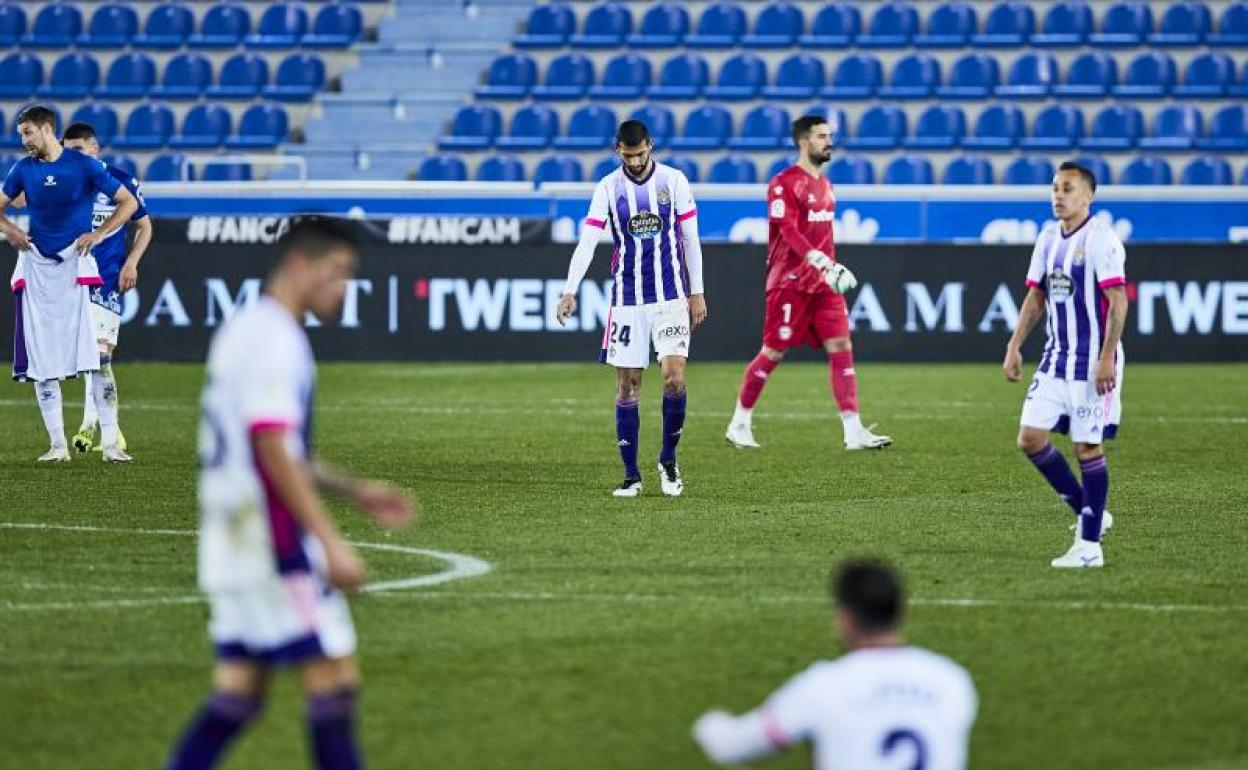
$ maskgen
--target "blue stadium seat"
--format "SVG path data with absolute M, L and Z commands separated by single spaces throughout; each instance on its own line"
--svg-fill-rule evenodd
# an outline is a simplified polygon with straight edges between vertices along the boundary
M 482 104 L 474 104 L 461 107 L 454 118 L 450 134 L 441 136 L 438 141 L 438 148 L 444 150 L 480 150 L 492 146 L 502 129 L 502 116 L 498 109 L 490 105 Z
M 256 33 L 245 37 L 245 43 L 249 48 L 266 49 L 283 49 L 292 48 L 298 45 L 308 30 L 308 18 L 306 9 L 298 3 L 283 2 L 271 4 L 264 11 L 257 26 Z
M 1133 149 L 1143 132 L 1143 118 L 1139 109 L 1133 105 L 1113 104 L 1102 109 L 1095 117 L 1088 135 L 1079 141 L 1080 148 L 1104 151 L 1123 151 Z
M 265 56 L 250 52 L 237 53 L 224 62 L 218 77 L 218 83 L 209 87 L 206 92 L 206 96 L 213 99 L 227 99 L 248 100 L 256 98 L 268 83 L 269 77 L 269 64 Z
M 928 18 L 926 31 L 914 37 L 914 46 L 921 48 L 960 48 L 966 46 L 977 28 L 977 16 L 973 6 L 963 0 L 954 0 L 942 4 L 936 8 Z
M 250 30 L 251 24 L 250 15 L 245 6 L 238 4 L 217 4 L 208 9 L 201 22 L 199 33 L 190 36 L 186 42 L 190 47 L 228 49 L 240 45 Z
M 700 181 L 700 170 L 698 164 L 691 159 L 685 156 L 675 155 L 670 155 L 660 161 L 683 172 L 690 183 L 696 183 Z M 616 164 L 620 163 L 617 157 Z
M 44 6 L 35 17 L 30 33 L 22 37 L 21 42 L 23 46 L 35 48 L 70 48 L 82 32 L 82 17 L 77 5 L 67 2 L 57 2 Z
M 707 99 L 723 101 L 734 101 L 754 99 L 767 81 L 767 70 L 765 62 L 757 55 L 747 51 L 735 55 L 726 60 L 720 70 L 717 84 L 706 87 L 704 95 Z
M 1185 0 L 1173 4 L 1166 9 L 1158 23 L 1158 31 L 1148 36 L 1148 43 L 1157 46 L 1177 46 L 1188 47 L 1200 44 L 1210 32 L 1212 27 L 1209 9 L 1205 3 L 1198 0 Z
M 685 36 L 683 42 L 686 47 L 697 48 L 728 48 L 735 47 L 745 32 L 747 23 L 745 13 L 741 6 L 730 0 L 721 0 L 706 7 L 701 16 L 695 31 Z
M 531 88 L 532 98 L 544 100 L 577 100 L 583 97 L 586 91 L 595 81 L 595 71 L 593 61 L 582 53 L 570 53 L 558 57 L 551 61 L 546 71 L 544 84 Z
M 833 74 L 832 83 L 820 90 L 820 96 L 827 99 L 844 100 L 858 100 L 872 98 L 883 82 L 883 69 L 880 60 L 871 53 L 849 55 L 841 58 Z
M 1111 168 L 1105 160 L 1096 156 L 1080 156 L 1075 159 L 1075 162 L 1083 166 L 1093 173 L 1098 186 L 1112 184 L 1112 173 Z
M 426 157 L 420 164 L 417 171 L 417 178 L 422 181 L 453 182 L 462 182 L 468 179 L 466 164 L 460 156 L 443 154 Z
M 1195 145 L 1195 140 L 1203 134 L 1203 116 L 1193 105 L 1173 104 L 1165 107 L 1154 116 L 1151 132 L 1139 141 L 1139 147 L 1146 149 L 1154 149 L 1174 151 L 1191 149 Z
M 595 99 L 618 100 L 635 100 L 641 98 L 652 82 L 652 67 L 649 58 L 633 53 L 623 53 L 610 60 L 605 67 L 601 84 L 592 86 L 588 89 L 588 96 Z
M 757 175 L 757 169 L 752 159 L 748 156 L 737 154 L 731 154 L 722 157 L 714 162 L 711 166 L 708 173 L 708 182 L 714 184 L 756 184 L 758 180 Z
M 211 63 L 207 57 L 198 53 L 185 53 L 173 57 L 166 66 L 160 85 L 155 86 L 149 91 L 153 98 L 178 100 L 198 99 L 211 83 L 212 71 Z
M 114 146 L 125 149 L 135 149 L 139 150 L 160 148 L 166 145 L 174 131 L 174 116 L 172 110 L 166 105 L 155 103 L 146 103 L 140 105 L 130 112 L 125 123 L 123 135 L 113 141 Z
M 516 157 L 512 155 L 494 155 L 483 160 L 477 168 L 476 181 L 499 182 L 518 182 L 525 181 L 526 176 L 523 163 Z
M 177 49 L 184 45 L 194 30 L 194 17 L 192 11 L 184 5 L 174 2 L 167 2 L 153 9 L 147 17 L 143 33 L 132 40 L 135 47 L 154 49 Z
M 221 146 L 230 132 L 232 120 L 229 110 L 219 104 L 198 104 L 191 109 L 184 118 L 180 134 L 169 141 L 169 147 L 180 149 L 214 149 Z
M 1096 51 L 1079 55 L 1071 63 L 1064 83 L 1053 85 L 1052 92 L 1055 97 L 1083 99 L 1103 99 L 1117 83 L 1117 67 L 1115 59 L 1104 52 Z
M 824 85 L 824 66 L 821 58 L 805 53 L 799 53 L 782 60 L 777 70 L 774 84 L 763 88 L 763 96 L 768 99 L 811 99 Z
M 600 180 L 614 171 L 621 163 L 619 157 L 613 153 L 602 158 L 596 162 L 591 171 L 591 180 Z M 670 164 L 670 160 L 661 161 Z
M 1248 165 L 1246 165 L 1241 175 L 1240 182 L 1241 185 L 1248 185 Z
M 907 116 L 899 107 L 892 105 L 875 105 L 864 112 L 859 119 L 854 136 L 845 140 L 844 145 L 850 149 L 890 150 L 898 147 L 907 133 Z
M 534 182 L 539 186 L 549 183 L 563 183 L 582 182 L 584 178 L 583 168 L 579 160 L 572 156 L 555 154 L 546 157 L 535 167 Z
M 273 84 L 264 88 L 261 92 L 265 97 L 287 102 L 308 102 L 325 86 L 326 70 L 324 61 L 316 53 L 295 53 L 288 56 L 279 64 Z
M 1054 168 L 1052 163 L 1046 159 L 1033 156 L 1022 156 L 1010 163 L 1006 168 L 1003 180 L 1005 184 L 1014 185 L 1049 185 L 1054 175 Z
M 1026 43 L 1035 32 L 1035 14 L 1030 4 L 1019 0 L 1009 0 L 995 5 L 986 18 L 983 32 L 971 36 L 971 43 L 977 47 L 990 48 L 1008 48 L 1019 47 Z
M 72 100 L 81 99 L 91 92 L 99 83 L 100 71 L 99 63 L 94 56 L 88 53 L 69 53 L 59 58 L 52 67 L 49 84 L 38 89 L 36 93 L 41 98 Z
M 908 55 L 899 60 L 893 69 L 890 83 L 878 89 L 878 96 L 883 99 L 904 100 L 929 99 L 942 81 L 941 68 L 938 60 L 929 54 L 920 52 Z
M 1040 111 L 1035 118 L 1031 135 L 1023 138 L 1020 143 L 1023 149 L 1056 151 L 1074 148 L 1084 133 L 1084 115 L 1078 108 L 1063 104 L 1054 104 Z
M 989 97 L 1000 81 L 1000 70 L 996 58 L 982 53 L 972 53 L 959 58 L 950 70 L 948 84 L 937 89 L 937 95 L 943 99 L 965 100 L 970 99 L 983 99 Z
M 1233 104 L 1219 109 L 1213 116 L 1210 123 L 1208 136 L 1197 139 L 1197 147 L 1203 150 L 1232 151 L 1241 152 L 1248 149 L 1248 107 L 1242 104 Z
M 555 139 L 554 146 L 559 149 L 583 151 L 607 148 L 612 145 L 618 123 L 615 113 L 609 108 L 595 104 L 588 104 L 577 109 L 569 119 L 566 135 Z
M 530 104 L 519 109 L 513 116 L 509 135 L 499 137 L 496 141 L 496 146 L 501 149 L 516 150 L 538 150 L 547 148 L 559 132 L 560 123 L 558 114 L 548 106 L 540 104 Z
M 1050 52 L 1030 52 L 1022 55 L 1011 65 L 1007 84 L 996 87 L 995 94 L 999 97 L 1019 99 L 1041 99 L 1047 96 L 1052 85 L 1058 82 L 1056 61 Z
M 1133 48 L 1141 45 L 1153 27 L 1152 13 L 1147 3 L 1136 0 L 1124 0 L 1111 6 L 1104 14 L 1101 20 L 1100 31 L 1089 34 L 1089 42 L 1094 46 L 1120 48 Z
M 963 139 L 962 146 L 967 149 L 990 150 L 995 151 L 1008 150 L 1016 147 L 1024 129 L 1024 119 L 1022 111 L 1015 105 L 995 104 L 982 111 L 976 119 L 974 135 Z
M 156 65 L 152 57 L 143 53 L 127 53 L 116 57 L 110 65 L 103 84 L 94 91 L 95 98 L 111 100 L 126 100 L 143 98 L 156 82 Z
M 904 139 L 903 146 L 909 149 L 950 149 L 959 145 L 966 133 L 966 115 L 960 107 L 936 104 L 925 109 L 916 122 L 914 135 Z
M 894 159 L 885 168 L 884 183 L 894 185 L 912 185 L 917 184 L 926 185 L 934 183 L 934 175 L 931 161 L 926 156 L 910 155 L 903 155 Z
M 875 180 L 874 168 L 868 159 L 860 155 L 839 155 L 827 166 L 827 176 L 834 185 L 874 184 Z
M 184 166 L 187 180 L 195 180 L 194 168 L 187 163 L 184 155 L 162 154 L 155 157 L 148 166 L 145 178 L 146 182 L 172 182 L 183 181 Z
M 318 11 L 310 31 L 303 35 L 299 44 L 305 48 L 328 49 L 345 49 L 358 41 L 363 31 L 363 16 L 357 6 L 347 3 L 333 3 L 324 6 Z
M 252 180 L 252 168 L 250 164 L 242 163 L 216 161 L 218 162 L 204 163 L 200 176 L 200 180 L 206 182 L 244 182 Z
M 807 48 L 830 49 L 846 48 L 850 46 L 861 32 L 861 13 L 855 5 L 845 2 L 834 2 L 823 6 L 813 20 L 810 33 L 799 37 L 800 46 Z
M 638 32 L 627 36 L 626 40 L 629 46 L 637 48 L 659 48 L 676 46 L 688 33 L 690 28 L 689 14 L 683 5 L 672 2 L 662 2 L 650 8 L 644 15 Z
M 1228 94 L 1235 97 L 1243 97 L 1248 98 L 1248 59 L 1245 62 L 1238 82 L 1228 85 Z
M 289 133 L 289 118 L 286 109 L 277 104 L 255 104 L 247 109 L 241 117 L 236 135 L 226 138 L 226 147 L 233 149 L 273 149 L 286 140 Z
M 537 76 L 537 66 L 533 57 L 527 54 L 508 54 L 496 58 L 491 64 L 487 77 L 487 84 L 476 89 L 477 98 L 502 100 L 507 99 L 523 99 L 536 82 Z
M 676 135 L 676 127 L 674 115 L 671 109 L 663 105 L 649 104 L 638 107 L 630 114 L 629 119 L 640 121 L 646 125 L 652 138 L 656 145 L 662 145 L 672 137 Z
M 568 4 L 560 2 L 553 2 L 535 6 L 530 12 L 524 33 L 516 37 L 513 42 L 516 47 L 526 49 L 559 48 L 564 46 L 575 31 L 576 21 L 574 12 Z
M 789 168 L 794 165 L 795 161 L 793 157 L 789 155 L 785 155 L 776 158 L 768 167 L 763 178 L 769 181 L 785 171 Z
M 837 107 L 829 107 L 825 105 L 812 105 L 801 112 L 801 115 L 816 115 L 824 117 L 828 122 L 830 133 L 834 146 L 841 146 L 849 133 L 849 125 L 844 109 Z
M 774 105 L 764 104 L 753 108 L 743 118 L 738 136 L 729 139 L 728 144 L 729 149 L 747 151 L 777 149 L 788 145 L 790 141 L 791 119 L 788 110 Z
M 762 49 L 789 48 L 795 45 L 803 30 L 804 18 L 800 7 L 786 0 L 779 0 L 768 5 L 761 11 L 756 20 L 753 33 L 744 35 L 740 41 L 744 47 Z
M 90 124 L 95 131 L 100 146 L 108 146 L 119 131 L 119 118 L 115 110 L 110 106 L 97 102 L 91 102 L 81 106 L 71 115 L 70 122 L 82 122 Z
M 976 155 L 965 155 L 956 157 L 946 166 L 942 178 L 942 184 L 949 185 L 989 185 L 994 183 L 994 172 L 992 164 L 984 156 Z
M 1202 53 L 1190 59 L 1185 69 L 1182 84 L 1176 85 L 1172 88 L 1172 94 L 1177 97 L 1202 98 L 1220 98 L 1226 95 L 1229 87 L 1235 81 L 1235 67 L 1230 57 L 1222 51 Z
M 616 48 L 622 45 L 633 28 L 633 17 L 628 5 L 622 2 L 607 2 L 596 6 L 587 15 L 582 33 L 573 35 L 568 39 L 571 47 L 593 49 L 598 48 Z
M 897 0 L 878 6 L 873 15 L 867 31 L 856 38 L 856 45 L 861 48 L 905 48 L 910 46 L 911 42 L 919 27 L 918 14 L 914 6 L 904 0 Z
M 78 45 L 93 48 L 108 49 L 125 47 L 138 33 L 138 15 L 132 6 L 119 3 L 107 3 L 98 7 L 92 16 L 87 33 L 78 38 Z
M 27 17 L 25 12 L 20 6 L 10 3 L 0 4 L 0 47 L 9 48 L 17 45 L 26 33 L 27 23 Z M 3 170 L 7 172 L 7 167 Z
M 34 95 L 43 80 L 44 72 L 43 64 L 39 57 L 29 53 L 15 52 L 4 57 L 0 62 L 0 98 L 11 99 L 23 99 Z
M 697 98 L 709 81 L 709 66 L 705 58 L 698 54 L 687 53 L 674 56 L 665 62 L 660 73 L 659 84 L 648 89 L 647 94 L 652 98 L 668 100 L 687 100 Z
M 1206 39 L 1209 46 L 1222 47 L 1243 47 L 1248 46 L 1248 3 L 1242 2 L 1236 2 L 1226 7 L 1223 12 L 1218 23 L 1217 32 L 1209 34 Z
M 136 160 L 133 156 L 125 154 L 110 154 L 103 154 L 100 159 L 108 166 L 120 169 L 134 176 L 138 177 L 138 165 Z
M 1175 81 L 1175 62 L 1169 55 L 1159 52 L 1144 52 L 1135 57 L 1128 66 L 1122 83 L 1112 89 L 1114 96 L 1137 99 L 1146 98 L 1161 98 L 1169 92 Z
M 1170 166 L 1164 157 L 1154 155 L 1138 156 L 1126 165 L 1117 183 L 1125 185 L 1167 185 L 1172 184 L 1173 174 Z
M 683 135 L 671 138 L 668 143 L 671 148 L 679 150 L 714 150 L 723 148 L 728 138 L 733 132 L 733 123 L 731 114 L 724 108 L 717 105 L 705 105 L 692 111 L 686 116 Z
M 1207 156 L 1194 158 L 1184 169 L 1180 178 L 1180 184 L 1189 185 L 1233 185 L 1233 173 L 1230 165 L 1224 158 Z
M 1033 46 L 1056 48 L 1061 47 L 1076 47 L 1082 45 L 1094 28 L 1094 20 L 1091 7 L 1083 0 L 1064 0 L 1051 6 L 1046 14 L 1040 31 L 1029 38 Z

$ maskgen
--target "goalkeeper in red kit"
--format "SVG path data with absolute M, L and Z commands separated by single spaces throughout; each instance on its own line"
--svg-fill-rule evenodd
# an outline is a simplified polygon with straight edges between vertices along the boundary
M 875 434 L 861 423 L 847 309 L 844 293 L 858 285 L 851 271 L 836 262 L 833 238 L 833 216 L 835 201 L 831 184 L 821 170 L 830 159 L 832 142 L 828 121 L 820 116 L 804 116 L 793 122 L 792 136 L 799 150 L 798 162 L 770 180 L 768 192 L 769 235 L 765 317 L 762 349 L 746 368 L 733 418 L 725 434 L 729 442 L 740 448 L 758 448 L 752 433 L 752 413 L 771 372 L 781 363 L 788 348 L 804 344 L 823 348 L 828 355 L 831 386 L 843 424 L 845 449 L 883 448 L 893 443 L 890 437 Z

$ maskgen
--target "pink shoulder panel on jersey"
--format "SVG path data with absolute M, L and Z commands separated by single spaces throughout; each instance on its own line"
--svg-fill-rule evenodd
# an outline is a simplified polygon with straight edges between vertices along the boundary
M 273 430 L 289 430 L 293 428 L 294 424 L 287 420 L 272 418 L 261 418 L 252 421 L 249 427 L 249 433 L 252 437 L 261 432 Z
M 792 742 L 787 734 L 767 708 L 763 708 L 759 712 L 765 736 L 775 749 L 783 749 L 789 746 Z
M 604 229 L 606 224 L 604 220 L 600 220 L 588 217 L 583 221 L 586 225 L 600 229 Z
M 1117 277 L 1112 277 L 1099 282 L 1100 289 L 1106 289 L 1124 285 L 1126 282 L 1125 277 L 1119 276 Z

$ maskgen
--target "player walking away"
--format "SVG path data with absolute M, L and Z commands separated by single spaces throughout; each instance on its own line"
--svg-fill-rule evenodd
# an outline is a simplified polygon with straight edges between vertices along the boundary
M 19 252 L 11 283 L 16 296 L 14 379 L 33 382 L 52 448 L 38 460 L 42 462 L 70 460 L 63 422 L 60 380 L 100 369 L 100 359 L 92 327 L 87 287 L 103 284 L 92 251 L 123 226 L 137 210 L 138 200 L 98 160 L 62 147 L 55 134 L 55 114 L 39 105 L 27 108 L 17 117 L 18 132 L 29 155 L 12 166 L 0 193 L 0 230 Z M 116 404 L 106 378 L 93 378 L 90 397 L 97 406 L 105 462 L 125 462 L 133 459 L 119 447 Z M 5 206 L 24 194 L 30 213 L 29 237 L 4 216 Z M 99 194 L 116 204 L 115 210 L 93 230 L 93 207 Z
M 740 448 L 758 448 L 752 433 L 752 412 L 772 371 L 780 364 L 789 348 L 807 343 L 826 350 L 830 369 L 831 388 L 841 416 L 846 450 L 886 447 L 892 443 L 891 437 L 875 434 L 861 422 L 845 292 L 858 285 L 853 273 L 836 261 L 832 224 L 835 202 L 832 186 L 821 170 L 831 157 L 832 139 L 826 118 L 806 115 L 793 122 L 792 137 L 799 150 L 798 163 L 777 175 L 769 182 L 768 197 L 769 222 L 768 269 L 763 344 L 759 353 L 746 368 L 735 411 L 726 433 L 727 441 Z
M 892 570 L 876 562 L 851 562 L 842 567 L 832 585 L 837 629 L 849 652 L 837 660 L 816 662 L 769 697 L 763 705 L 737 718 L 723 711 L 711 711 L 700 718 L 694 726 L 694 738 L 711 759 L 720 764 L 738 764 L 768 755 L 803 740 L 813 743 L 813 766 L 825 770 L 870 770 L 905 767 L 932 770 L 957 770 L 966 766 L 970 733 L 979 704 L 971 676 L 951 659 L 904 643 L 899 632 L 904 606 L 903 589 Z
M 1062 163 L 1052 183 L 1051 203 L 1057 222 L 1047 225 L 1036 240 L 1027 276 L 1028 292 L 1020 310 L 1017 326 L 1008 344 L 1002 368 L 1008 382 L 1020 381 L 1022 373 L 1021 346 L 1042 315 L 1047 314 L 1047 343 L 1024 402 L 1017 444 L 1078 518 L 1074 543 L 1067 553 L 1050 563 L 1057 568 L 1104 567 L 1101 536 L 1112 527 L 1112 516 L 1105 510 L 1109 482 L 1102 440 L 1115 437 L 1121 415 L 1121 387 L 1124 359 L 1120 338 L 1126 322 L 1125 248 L 1107 222 L 1089 215 L 1097 180 L 1090 170 L 1073 162 Z M 1082 486 L 1061 454 L 1049 441 L 1050 432 L 1069 432 L 1081 468 Z
M 364 584 L 364 565 L 331 523 L 317 489 L 343 496 L 387 527 L 397 527 L 410 519 L 411 505 L 399 492 L 377 482 L 348 479 L 313 460 L 310 443 L 315 364 L 301 321 L 309 311 L 325 322 L 336 316 L 359 256 L 354 235 L 342 225 L 320 218 L 295 222 L 278 243 L 279 258 L 261 299 L 238 312 L 217 331 L 210 346 L 199 433 L 200 473 L 199 582 L 210 604 L 209 633 L 217 651 L 212 694 L 187 728 L 165 766 L 170 770 L 204 770 L 215 766 L 226 749 L 261 710 L 272 668 L 290 664 L 297 669 L 305 695 L 312 752 L 320 769 L 348 770 L 363 767 L 353 725 L 359 678 L 354 657 L 356 638 L 344 594 Z
M 614 244 L 612 267 L 614 282 L 612 303 L 599 360 L 616 368 L 618 385 L 616 415 L 618 447 L 625 467 L 625 479 L 613 493 L 616 497 L 636 497 L 642 493 L 642 476 L 638 466 L 639 402 L 643 374 L 653 345 L 663 374 L 663 438 L 658 463 L 662 493 L 679 497 L 684 487 L 675 452 L 683 431 L 687 404 L 685 370 L 691 346 L 691 332 L 706 319 L 700 243 L 697 232 L 697 211 L 687 178 L 681 171 L 652 160 L 653 142 L 644 123 L 629 120 L 618 126 L 616 149 L 623 165 L 598 183 L 571 263 L 563 295 L 558 304 L 556 316 L 561 326 L 576 310 L 576 292 L 590 265 L 601 230 L 609 225 Z

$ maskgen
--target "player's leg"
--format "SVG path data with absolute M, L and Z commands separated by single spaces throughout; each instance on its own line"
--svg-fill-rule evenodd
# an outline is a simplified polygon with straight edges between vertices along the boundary
M 1072 382 L 1067 384 L 1072 406 L 1070 424 L 1071 435 L 1080 465 L 1083 505 L 1073 545 L 1067 553 L 1052 562 L 1052 566 L 1069 568 L 1100 567 L 1105 564 L 1100 540 L 1113 521 L 1105 509 L 1108 494 L 1109 478 L 1106 459 L 1103 450 L 1104 429 L 1112 414 L 1113 393 L 1098 395 L 1092 382 Z
M 71 441 L 76 452 L 83 453 L 90 451 L 96 444 L 95 440 L 97 428 L 98 418 L 93 392 L 93 380 L 96 374 L 91 372 L 83 373 L 84 393 L 84 407 L 83 418 L 79 428 Z
M 104 462 L 128 462 L 133 459 L 120 448 L 116 387 L 111 368 L 111 356 L 100 354 L 101 369 L 92 378 L 92 391 L 98 415 L 103 456 Z
M 823 293 L 814 296 L 816 304 L 811 311 L 811 326 L 820 341 L 828 359 L 830 386 L 842 421 L 844 444 L 846 450 L 875 449 L 887 447 L 893 442 L 890 436 L 873 434 L 870 427 L 864 426 L 861 420 L 847 307 L 843 295 Z
M 320 770 L 356 770 L 363 767 L 363 758 L 355 737 L 355 719 L 360 679 L 357 666 L 353 655 L 335 658 L 320 657 L 308 660 L 299 665 L 299 675 L 306 700 L 308 734 L 316 766 Z
M 244 728 L 259 715 L 263 705 L 268 683 L 268 672 L 258 661 L 240 660 L 218 661 L 213 671 L 213 691 L 187 726 L 165 765 L 167 770 L 207 770 L 215 766 L 231 743 L 240 736 Z
M 48 380 L 35 383 L 35 392 L 44 424 L 50 440 L 50 450 L 38 458 L 38 462 L 62 462 L 70 460 L 64 428 L 61 386 L 59 380 Z
M 685 374 L 687 359 L 677 355 L 669 355 L 660 359 L 663 379 L 663 425 L 662 448 L 657 461 L 663 494 L 670 496 L 680 496 L 683 491 L 683 479 L 677 463 L 677 447 L 682 436 L 686 416 L 687 398 Z
M 101 358 L 101 369 L 94 373 L 87 373 L 84 380 L 85 390 L 83 419 L 78 431 L 73 438 L 73 446 L 79 452 L 87 452 L 93 448 L 102 449 L 102 445 L 96 443 L 98 412 L 95 399 L 93 381 L 107 369 L 111 378 L 111 365 L 112 347 L 115 343 L 120 323 L 120 316 L 111 312 L 105 305 L 105 300 L 98 287 L 92 291 L 88 307 Z M 110 363 L 105 363 L 106 357 Z
M 795 324 L 804 320 L 806 298 L 798 293 L 780 290 L 766 293 L 763 340 L 760 351 L 745 369 L 733 417 L 726 431 L 725 438 L 737 448 L 758 448 L 759 446 L 752 433 L 752 413 L 772 372 L 783 360 L 786 350 L 793 342 Z
M 1063 501 L 1077 517 L 1083 508 L 1083 490 L 1063 455 L 1051 444 L 1050 433 L 1056 431 L 1065 432 L 1069 426 L 1068 408 L 1065 395 L 1065 382 L 1038 372 L 1033 377 L 1025 397 L 1017 440 L 1017 445 Z
M 616 408 L 617 445 L 624 468 L 625 479 L 613 494 L 618 497 L 635 497 L 642 493 L 642 478 L 638 463 L 640 425 L 639 404 L 643 369 L 621 367 L 616 369 L 617 379 Z

